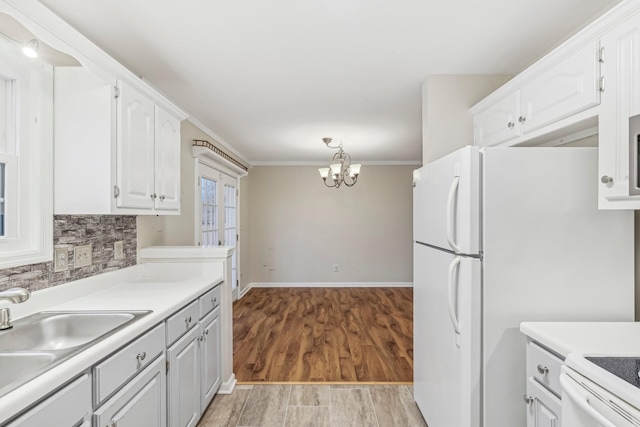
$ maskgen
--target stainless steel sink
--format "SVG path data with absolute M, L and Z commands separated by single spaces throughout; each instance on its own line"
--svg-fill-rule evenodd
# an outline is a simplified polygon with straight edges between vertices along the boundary
M 11 351 L 58 350 L 62 350 L 80 346 L 102 337 L 108 333 L 113 332 L 141 315 L 131 312 L 42 312 L 21 320 L 15 321 L 12 329 L 0 333 L 0 352 Z
M 6 387 L 15 383 L 20 384 L 27 381 L 21 381 L 25 378 L 33 378 L 35 373 L 42 372 L 44 368 L 54 363 L 56 358 L 55 354 L 44 352 L 35 352 L 33 353 L 0 353 L 0 396 Z
M 91 311 L 57 312 L 52 311 L 39 313 L 14 321 L 12 330 L 0 331 L 0 396 L 5 394 L 116 332 L 125 326 L 145 315 L 151 311 Z

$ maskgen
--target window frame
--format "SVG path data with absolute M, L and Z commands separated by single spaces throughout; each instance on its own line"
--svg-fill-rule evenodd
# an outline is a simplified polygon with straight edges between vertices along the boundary
M 16 45 L 6 40 L 0 40 L 0 75 L 5 82 L 10 82 L 11 90 L 8 90 L 6 115 L 8 128 L 5 147 L 0 147 L 0 161 L 6 164 L 5 209 L 5 226 L 6 235 L 0 237 L 0 269 L 51 261 L 53 256 L 53 67 L 37 59 L 29 59 L 23 56 Z

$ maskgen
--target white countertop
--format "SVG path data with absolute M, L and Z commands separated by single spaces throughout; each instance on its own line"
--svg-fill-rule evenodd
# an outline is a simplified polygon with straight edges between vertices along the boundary
M 616 355 L 640 355 L 640 322 L 522 322 L 519 329 L 527 336 L 565 358 L 571 353 L 580 353 Z
M 31 298 L 25 303 L 12 305 L 3 302 L 0 307 L 10 306 L 14 320 L 44 310 L 152 310 L 152 312 L 120 330 L 107 338 L 0 398 L 0 423 L 4 422 L 50 393 L 65 383 L 154 326 L 213 286 L 223 281 L 223 264 L 203 263 L 147 263 L 73 282 L 33 293 Z

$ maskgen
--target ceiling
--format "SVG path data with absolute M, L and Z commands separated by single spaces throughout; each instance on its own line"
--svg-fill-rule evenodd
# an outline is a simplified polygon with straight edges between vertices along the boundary
M 332 154 L 320 140 L 325 136 L 344 141 L 345 150 L 358 162 L 405 162 L 422 160 L 421 83 L 428 74 L 480 74 L 517 73 L 620 0 L 284 0 L 268 2 L 261 0 L 83 0 L 41 0 L 44 4 L 127 67 L 161 91 L 213 133 L 220 142 L 230 146 L 251 164 L 327 161 Z

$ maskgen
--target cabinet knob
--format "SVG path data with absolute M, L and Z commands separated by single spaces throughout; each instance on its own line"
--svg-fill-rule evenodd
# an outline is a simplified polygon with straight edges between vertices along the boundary
M 161 201 L 164 201 L 165 199 L 165 195 L 161 195 L 160 198 Z
M 198 337 L 198 341 L 202 342 L 204 340 L 204 336 L 202 335 Z
M 601 177 L 601 182 L 604 184 L 608 184 L 613 182 L 613 178 L 605 175 Z
M 206 330 L 205 330 L 204 334 L 207 335 L 208 335 L 209 331 L 208 329 Z
M 526 121 L 526 117 L 522 116 L 520 116 L 519 119 L 518 119 L 520 123 L 524 123 Z
M 137 354 L 136 358 L 139 362 L 143 361 L 146 357 L 146 352 L 142 352 Z
M 529 405 L 533 403 L 534 399 L 532 397 L 528 396 L 526 394 L 522 396 L 526 404 Z
M 549 370 L 548 367 L 544 366 L 540 365 L 537 365 L 537 370 L 541 375 L 545 375 L 548 374 Z
M 185 317 L 185 321 L 187 325 L 187 326 L 191 323 L 192 319 L 192 317 L 190 316 L 186 318 Z
M 157 194 L 155 193 L 154 193 L 150 195 L 151 199 L 155 199 L 157 198 Z
M 211 299 L 212 304 L 215 304 L 217 301 L 217 297 L 215 297 Z
M 510 121 L 509 123 L 508 121 L 508 128 L 512 129 L 515 125 L 514 123 Z

